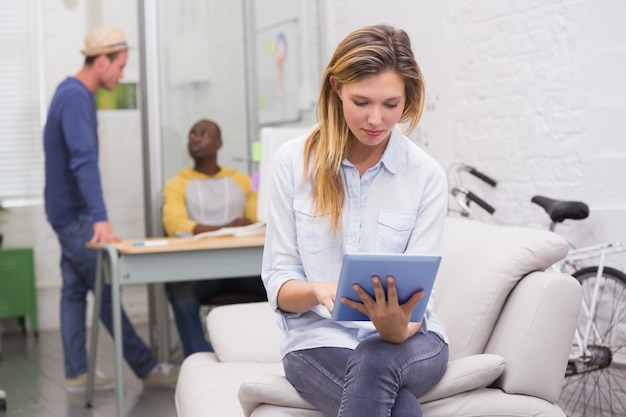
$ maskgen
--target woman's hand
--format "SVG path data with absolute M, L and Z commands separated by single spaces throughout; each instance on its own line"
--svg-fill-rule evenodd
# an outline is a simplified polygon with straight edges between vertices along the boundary
M 334 308 L 335 300 L 337 289 L 337 284 L 333 282 L 320 282 L 310 283 L 313 287 L 313 291 L 318 303 L 319 304 L 327 308 L 328 311 L 332 314 Z
M 277 300 L 278 306 L 281 310 L 289 312 L 299 313 L 308 311 L 318 305 L 326 307 L 331 314 L 334 307 L 335 299 L 337 288 L 337 283 L 325 281 L 323 282 L 307 282 L 293 279 L 284 283 L 279 291 Z
M 383 340 L 393 343 L 400 343 L 407 339 L 418 331 L 421 326 L 421 322 L 417 323 L 411 323 L 410 320 L 412 312 L 417 304 L 424 295 L 423 291 L 413 294 L 406 303 L 400 305 L 398 299 L 398 294 L 394 278 L 391 276 L 387 276 L 387 294 L 386 294 L 379 276 L 373 276 L 372 280 L 374 288 L 374 297 L 372 297 L 360 286 L 355 284 L 353 288 L 363 302 L 361 303 L 344 298 L 340 301 L 348 306 L 356 309 L 369 317 Z

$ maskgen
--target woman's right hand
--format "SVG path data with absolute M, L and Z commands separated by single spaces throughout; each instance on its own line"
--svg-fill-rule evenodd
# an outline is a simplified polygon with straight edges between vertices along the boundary
M 319 304 L 327 308 L 331 315 L 334 308 L 336 292 L 337 292 L 337 283 L 326 281 L 320 282 L 311 283 L 316 298 Z
M 278 293 L 278 305 L 281 310 L 288 312 L 301 313 L 306 312 L 319 305 L 326 307 L 331 314 L 334 307 L 335 299 L 337 288 L 337 283 L 327 281 L 321 282 L 310 282 L 297 280 L 293 279 L 284 283 Z

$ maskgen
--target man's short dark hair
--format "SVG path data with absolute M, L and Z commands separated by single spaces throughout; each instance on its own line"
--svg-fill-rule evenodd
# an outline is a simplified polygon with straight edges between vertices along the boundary
M 84 65 L 89 66 L 93 65 L 94 61 L 101 55 L 93 55 L 95 56 L 91 56 L 85 57 L 84 64 Z M 121 51 L 117 51 L 107 54 L 105 54 L 111 62 L 115 60 L 119 54 L 120 52 Z

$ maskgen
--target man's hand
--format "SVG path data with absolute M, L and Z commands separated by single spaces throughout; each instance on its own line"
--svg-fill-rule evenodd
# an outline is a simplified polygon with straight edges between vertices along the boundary
M 109 221 L 102 221 L 94 223 L 93 229 L 94 227 L 94 234 L 92 238 L 89 243 L 93 244 L 102 243 L 117 242 L 121 240 L 113 234 Z
M 237 227 L 244 226 L 252 224 L 250 220 L 244 217 L 240 217 L 230 222 L 230 223 L 219 226 L 211 225 L 199 224 L 199 223 L 195 225 L 192 231 L 194 235 L 201 233 L 215 231 L 220 229 L 224 227 Z
M 244 217 L 240 217 L 225 225 L 222 227 L 237 227 L 244 226 L 252 224 L 252 222 L 248 219 Z

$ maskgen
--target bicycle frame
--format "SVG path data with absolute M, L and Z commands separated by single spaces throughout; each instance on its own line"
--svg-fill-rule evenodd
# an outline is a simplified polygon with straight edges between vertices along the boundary
M 570 273 L 578 269 L 576 262 L 591 259 L 595 260 L 597 268 L 596 279 L 593 290 L 591 300 L 589 307 L 583 298 L 581 307 L 587 321 L 585 325 L 585 330 L 582 336 L 576 328 L 575 337 L 578 347 L 578 354 L 570 354 L 570 359 L 583 358 L 589 357 L 588 343 L 591 331 L 594 331 L 596 338 L 599 339 L 600 335 L 595 323 L 595 313 L 597 310 L 597 303 L 598 295 L 606 280 L 603 274 L 607 255 L 626 252 L 626 246 L 620 242 L 600 244 L 581 248 L 574 248 L 568 253 L 567 257 L 552 266 L 551 270 L 564 273 Z
M 612 415 L 613 411 L 626 416 L 626 309 L 626 273 L 607 264 L 612 260 L 609 256 L 626 252 L 626 244 L 615 242 L 577 248 L 570 243 L 570 250 L 565 258 L 548 268 L 549 271 L 571 275 L 580 283 L 583 293 L 580 312 L 573 338 L 561 392 L 557 401 L 567 416 L 586 417 Z M 449 169 L 450 193 L 459 210 L 454 212 L 472 220 L 474 204 L 493 214 L 494 208 L 463 185 L 463 172 L 468 173 L 495 187 L 496 182 L 470 166 L 462 163 L 454 163 Z M 565 220 L 581 220 L 588 216 L 589 208 L 584 202 L 559 200 L 537 195 L 530 200 L 544 209 L 551 221 L 549 230 L 556 233 L 555 228 Z

